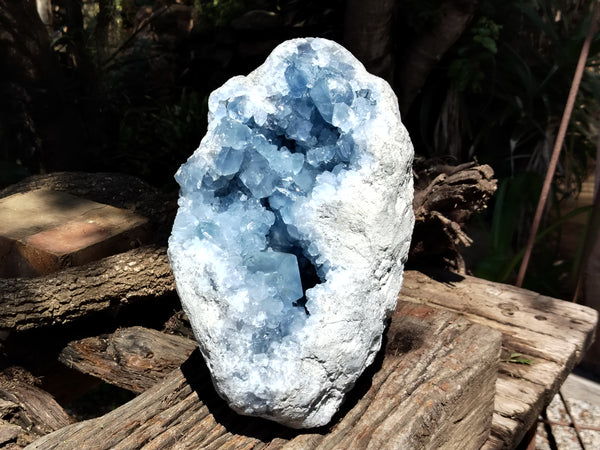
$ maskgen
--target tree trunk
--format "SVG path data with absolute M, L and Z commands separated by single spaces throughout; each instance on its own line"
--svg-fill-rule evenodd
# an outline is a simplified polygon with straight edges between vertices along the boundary
M 406 115 L 416 97 L 425 83 L 429 74 L 452 45 L 457 41 L 469 24 L 475 12 L 479 0 L 445 0 L 439 8 L 439 18 L 433 27 L 427 29 L 412 42 L 408 44 L 402 58 L 403 64 L 399 65 L 396 74 L 395 84 L 399 99 L 401 115 Z
M 32 0 L 15 1 L 11 0 L 0 0 L 0 91 L 0 117 L 8 147 L 12 145 L 15 153 L 8 155 L 13 161 L 18 159 L 33 173 L 77 167 L 83 146 L 82 122 L 74 104 L 68 96 L 67 82 L 58 63 L 58 59 L 52 50 L 47 30 L 36 9 L 36 3 Z
M 50 28 L 52 24 L 52 7 L 51 0 L 36 0 L 36 5 L 38 13 L 42 21 L 46 27 Z
M 115 7 L 114 0 L 99 0 L 99 11 L 96 20 L 96 24 L 94 32 L 96 51 L 96 55 L 99 68 L 105 62 L 109 54 L 110 28 L 112 22 L 115 14 Z
M 2 128 L 3 139 L 15 149 L 13 154 L 2 156 L 21 161 L 32 172 L 38 172 L 43 165 L 44 156 L 47 151 L 41 135 L 41 129 L 47 117 L 44 113 L 55 100 L 48 93 L 53 91 L 60 82 L 59 68 L 50 48 L 50 43 L 46 29 L 36 10 L 36 3 L 32 0 L 15 1 L 11 0 L 0 0 L 0 76 L 0 121 Z
M 392 84 L 393 64 L 393 54 L 391 38 L 392 34 L 393 13 L 395 0 L 347 0 L 344 27 L 344 42 L 347 48 L 364 64 L 368 71 L 383 78 Z

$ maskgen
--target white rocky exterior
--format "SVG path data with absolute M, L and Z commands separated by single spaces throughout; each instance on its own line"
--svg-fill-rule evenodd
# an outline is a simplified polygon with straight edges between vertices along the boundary
M 263 65 L 246 77 L 235 77 L 212 94 L 209 102 L 211 122 L 206 136 L 187 165 L 201 163 L 210 168 L 218 154 L 215 117 L 234 93 L 247 92 L 257 109 L 267 114 L 274 106 L 267 101 L 273 92 L 286 92 L 285 68 L 290 56 L 298 52 L 299 45 L 309 42 L 315 50 L 320 64 L 325 66 L 335 60 L 352 66 L 355 73 L 349 81 L 354 89 L 364 88 L 372 91 L 375 107 L 366 117 L 336 125 L 334 113 L 333 125 L 351 134 L 358 150 L 359 164 L 336 174 L 326 172 L 318 176 L 312 192 L 298 199 L 292 208 L 298 230 L 305 244 L 314 244 L 319 250 L 319 261 L 326 261 L 324 280 L 306 292 L 308 315 L 293 322 L 287 334 L 270 344 L 267 351 L 257 353 L 249 349 L 253 336 L 248 336 L 243 323 L 264 319 L 264 313 L 253 298 L 253 291 L 243 287 L 244 271 L 239 256 L 229 254 L 217 244 L 194 237 L 190 231 L 196 224 L 193 202 L 201 180 L 194 181 L 191 168 L 178 178 L 182 188 L 179 211 L 169 243 L 169 255 L 176 281 L 178 292 L 212 376 L 215 389 L 240 414 L 261 416 L 297 429 L 327 425 L 354 383 L 380 350 L 386 320 L 394 310 L 402 282 L 403 266 L 408 253 L 414 220 L 412 208 L 413 191 L 412 170 L 413 147 L 401 120 L 395 94 L 385 81 L 369 74 L 351 54 L 336 43 L 321 39 L 297 39 L 280 44 Z

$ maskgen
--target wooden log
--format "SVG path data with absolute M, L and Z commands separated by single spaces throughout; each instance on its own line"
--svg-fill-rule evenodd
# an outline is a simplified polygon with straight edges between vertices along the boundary
M 95 376 L 113 385 L 138 393 L 145 391 L 182 364 L 197 347 L 197 342 L 184 337 L 169 335 L 156 330 L 139 327 L 118 329 L 114 334 L 88 338 L 78 341 L 72 342 L 63 349 L 59 356 L 59 360 L 70 368 L 74 368 L 84 373 Z
M 0 198 L 41 189 L 67 193 L 96 202 L 131 211 L 150 220 L 151 240 L 154 244 L 102 259 L 80 267 L 70 268 L 55 274 L 27 280 L 18 278 L 0 279 L 0 300 L 3 306 L 0 310 L 0 328 L 4 331 L 21 331 L 44 326 L 67 323 L 100 311 L 117 308 L 122 304 L 150 298 L 155 298 L 173 294 L 175 289 L 171 271 L 164 246 L 176 211 L 176 195 L 166 195 L 138 179 L 129 175 L 105 173 L 95 174 L 76 172 L 64 172 L 45 175 L 33 176 L 0 191 Z
M 413 271 L 407 271 L 400 299 L 446 307 L 476 321 L 501 330 L 503 334 L 503 348 L 496 387 L 496 394 L 491 436 L 485 444 L 485 449 L 515 448 L 528 428 L 558 390 L 567 375 L 578 361 L 593 337 L 597 316 L 593 310 L 581 306 L 542 296 L 529 291 L 473 278 L 441 273 L 429 276 Z M 178 315 L 170 326 L 179 329 L 186 324 Z M 519 357 L 510 359 L 513 353 L 521 353 Z M 118 372 L 113 378 L 119 378 Z
M 293 430 L 265 420 L 236 415 L 218 396 L 211 383 L 208 371 L 197 350 L 182 366 L 152 388 L 115 410 L 99 418 L 70 425 L 35 441 L 27 448 L 38 449 L 93 447 L 98 449 L 177 448 L 313 448 L 319 446 L 326 448 L 440 448 L 479 449 L 487 438 L 491 420 L 500 341 L 499 333 L 468 321 L 446 311 L 400 301 L 386 335 L 385 346 L 376 361 L 359 380 L 330 426 L 314 430 Z
M 462 226 L 472 214 L 485 208 L 496 188 L 493 169 L 489 166 L 469 163 L 456 166 L 437 160 L 416 158 L 414 166 L 415 180 L 415 193 L 413 205 L 416 218 L 409 260 L 415 266 L 431 265 L 444 267 L 449 266 L 463 271 L 464 265 L 458 249 L 463 245 L 469 245 L 470 239 Z M 164 244 L 170 233 L 177 208 L 177 192 L 164 194 L 138 179 L 129 175 L 105 173 L 96 174 L 77 172 L 62 172 L 45 175 L 33 176 L 0 191 L 0 198 L 37 189 L 52 189 L 132 211 L 150 219 L 153 227 L 155 242 Z
M 598 313 L 591 308 L 551 298 L 523 289 L 471 277 L 439 272 L 428 275 L 412 271 L 406 272 L 400 300 L 444 308 L 459 314 L 473 322 L 488 326 L 502 332 L 502 354 L 496 390 L 496 398 L 491 437 L 484 449 L 515 448 L 543 410 L 547 406 L 566 378 L 583 356 L 593 339 L 598 319 Z
M 50 394 L 35 386 L 25 382 L 7 378 L 3 373 L 0 382 L 0 446 L 12 444 L 22 446 L 32 442 L 38 437 L 66 426 L 70 423 L 70 418 Z
M 448 267 L 460 272 L 465 272 L 465 266 L 460 251 L 461 246 L 469 246 L 472 242 L 464 229 L 464 225 L 471 215 L 484 209 L 496 189 L 496 181 L 493 177 L 494 173 L 490 166 L 473 163 L 462 164 L 457 166 L 433 160 L 426 160 L 417 158 L 414 165 L 415 181 L 415 191 L 413 205 L 415 216 L 415 225 L 411 245 L 409 260 L 412 267 Z
M 16 278 L 0 279 L 0 301 L 2 305 L 0 312 L 0 330 L 21 331 L 43 326 L 67 323 L 86 316 L 112 307 L 150 298 L 158 298 L 175 292 L 175 287 L 165 248 L 153 245 L 149 245 L 118 254 L 83 266 L 70 268 L 58 273 L 42 277 L 29 279 Z
M 22 448 L 17 443 L 19 436 L 23 433 L 23 429 L 16 425 L 11 424 L 0 419 L 0 447 L 5 448 L 12 444 L 13 448 Z

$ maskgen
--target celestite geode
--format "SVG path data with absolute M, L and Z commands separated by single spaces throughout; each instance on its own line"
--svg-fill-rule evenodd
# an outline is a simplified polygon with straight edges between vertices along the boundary
M 181 187 L 178 212 L 169 242 L 169 254 L 179 294 L 218 392 L 238 413 L 263 417 L 297 428 L 327 425 L 352 386 L 380 349 L 385 322 L 395 307 L 413 227 L 412 144 L 401 122 L 395 95 L 385 81 L 370 74 L 346 49 L 331 41 L 316 38 L 289 40 L 276 48 L 262 66 L 247 76 L 233 77 L 209 97 L 209 128 L 199 147 L 175 175 Z

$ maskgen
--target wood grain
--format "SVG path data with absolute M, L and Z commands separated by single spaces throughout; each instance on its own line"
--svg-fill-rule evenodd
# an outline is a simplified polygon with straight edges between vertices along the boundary
M 70 423 L 70 418 L 50 394 L 39 388 L 25 382 L 7 379 L 3 377 L 0 380 L 0 446 L 7 444 L 22 445 L 33 441 L 38 437 L 66 426 Z
M 597 312 L 590 308 L 544 296 L 524 289 L 471 277 L 438 272 L 429 276 L 419 272 L 407 271 L 399 299 L 437 307 L 442 307 L 459 314 L 473 322 L 488 326 L 502 333 L 502 354 L 496 390 L 495 410 L 491 436 L 484 448 L 514 448 L 537 419 L 542 410 L 552 399 L 568 375 L 582 358 L 593 339 L 598 318 Z M 509 361 L 512 353 L 521 353 L 530 364 L 521 364 Z
M 492 417 L 494 390 L 500 346 L 500 334 L 486 327 L 472 323 L 447 311 L 400 301 L 387 332 L 384 349 L 375 362 L 359 380 L 330 427 L 302 431 L 290 429 L 265 420 L 238 416 L 219 398 L 211 384 L 209 373 L 197 350 L 184 364 L 150 389 L 126 404 L 102 417 L 68 426 L 37 440 L 28 447 L 32 449 L 81 448 L 82 444 L 98 449 L 177 448 L 373 448 L 435 448 L 478 449 L 487 439 Z
M 109 383 L 139 394 L 151 387 L 181 365 L 197 347 L 197 342 L 184 337 L 165 334 L 159 331 L 138 326 L 116 330 L 113 334 L 87 338 L 79 341 L 72 342 L 64 348 L 59 356 L 59 360 L 67 366 L 97 377 Z

